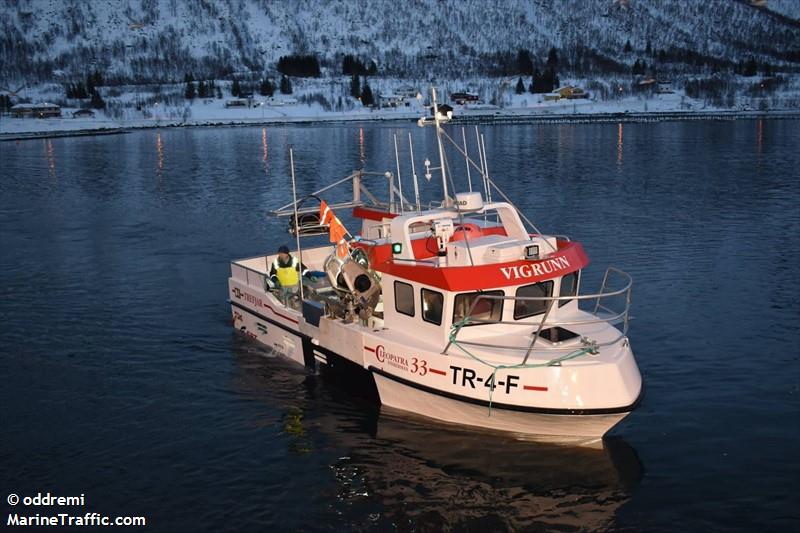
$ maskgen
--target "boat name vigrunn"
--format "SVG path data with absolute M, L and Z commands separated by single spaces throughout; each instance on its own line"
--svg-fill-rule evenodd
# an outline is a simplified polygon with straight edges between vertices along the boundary
M 506 279 L 513 279 L 528 278 L 536 276 L 541 276 L 545 274 L 551 274 L 556 271 L 565 269 L 571 266 L 568 260 L 564 257 L 553 258 L 539 263 L 525 264 L 519 266 L 501 267 L 500 269 Z

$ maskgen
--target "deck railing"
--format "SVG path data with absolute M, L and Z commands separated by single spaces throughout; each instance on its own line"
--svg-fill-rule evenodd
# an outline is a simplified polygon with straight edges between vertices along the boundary
M 603 323 L 614 325 L 622 323 L 622 330 L 616 329 L 619 333 L 613 340 L 606 340 L 600 343 L 581 337 L 582 342 L 595 350 L 600 347 L 614 344 L 627 336 L 631 300 L 632 278 L 626 272 L 610 266 L 605 272 L 599 293 L 565 296 L 522 297 L 481 294 L 476 297 L 463 319 L 453 325 L 454 331 L 442 353 L 446 353 L 452 344 L 469 345 L 487 349 L 518 350 L 524 353 L 522 364 L 526 364 L 543 330 L 549 328 Z M 474 325 L 501 324 L 536 328 L 529 345 L 517 348 L 513 346 L 483 343 L 457 339 L 462 329 L 466 324 Z M 501 320 L 482 320 L 473 318 L 472 314 L 481 300 L 535 301 L 548 303 L 545 312 L 534 320 L 505 321 Z M 594 302 L 593 310 L 587 312 L 591 318 L 566 320 L 562 319 L 548 321 L 554 306 L 559 302 L 573 300 L 584 302 Z M 623 304 L 617 311 L 608 302 L 613 299 L 622 299 Z M 613 282 L 613 278 L 621 279 L 622 288 L 610 289 L 609 285 Z M 572 350 L 571 346 L 554 346 L 548 348 L 555 350 Z
M 264 291 L 269 290 L 266 281 L 266 274 L 246 266 L 245 266 L 238 262 L 231 262 L 232 272 L 232 277 L 240 281 L 244 281 L 246 285 Z

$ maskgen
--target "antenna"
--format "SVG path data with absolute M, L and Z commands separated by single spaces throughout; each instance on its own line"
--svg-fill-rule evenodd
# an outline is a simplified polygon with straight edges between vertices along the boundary
M 475 129 L 476 138 L 478 149 L 479 155 L 480 171 L 484 188 L 484 198 L 488 201 L 488 195 L 486 178 L 486 174 L 484 165 L 484 161 L 483 152 L 481 148 L 480 135 L 479 130 L 476 124 Z
M 397 175 L 398 184 L 400 200 L 400 209 L 401 215 L 404 211 L 404 200 L 402 190 L 402 182 L 401 178 L 399 156 L 398 152 L 397 137 L 396 133 L 393 135 L 394 139 L 394 145 L 396 161 Z
M 422 211 L 421 210 L 419 191 L 417 177 L 414 160 L 413 149 L 412 137 L 410 132 L 408 133 L 410 156 L 411 164 L 415 196 L 416 205 L 418 211 Z
M 465 157 L 465 161 L 467 173 L 469 191 L 472 192 L 472 188 L 470 168 L 466 137 L 465 132 L 465 128 L 466 127 L 462 126 L 462 135 Z
M 492 183 L 489 177 L 488 168 L 488 162 L 485 149 L 485 139 L 483 134 L 481 134 L 480 139 L 481 143 L 481 147 L 483 154 L 484 174 L 487 186 L 487 201 L 491 203 L 491 198 L 492 190 L 491 192 Z

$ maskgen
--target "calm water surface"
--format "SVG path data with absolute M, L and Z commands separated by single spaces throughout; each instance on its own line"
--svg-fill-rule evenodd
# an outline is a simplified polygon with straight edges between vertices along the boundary
M 414 422 L 381 411 L 372 398 L 352 385 L 308 374 L 238 337 L 228 324 L 227 281 L 230 259 L 260 254 L 290 241 L 283 224 L 265 213 L 291 200 L 287 148 L 294 145 L 300 192 L 305 194 L 356 169 L 394 170 L 392 135 L 414 134 L 419 175 L 425 157 L 436 160 L 429 132 L 398 124 L 143 131 L 125 135 L 0 143 L 0 484 L 4 522 L 10 509 L 5 494 L 86 494 L 86 507 L 75 514 L 144 515 L 155 530 L 579 530 L 796 530 L 800 525 L 800 393 L 799 389 L 800 123 L 796 120 L 600 125 L 497 126 L 484 128 L 491 174 L 541 229 L 582 240 L 593 263 L 583 282 L 593 289 L 606 265 L 616 265 L 634 275 L 634 317 L 629 334 L 648 389 L 642 406 L 614 430 L 603 451 L 560 448 Z M 439 183 L 421 180 L 423 198 L 439 197 Z

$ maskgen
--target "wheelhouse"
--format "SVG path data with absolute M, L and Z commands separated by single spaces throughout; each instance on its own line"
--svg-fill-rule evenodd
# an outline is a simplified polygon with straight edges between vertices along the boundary
M 548 314 L 553 320 L 577 311 L 577 301 L 570 299 L 579 289 L 580 271 L 588 262 L 579 244 L 553 237 L 527 234 L 513 206 L 503 202 L 483 204 L 480 196 L 473 193 L 461 201 L 470 206 L 469 212 L 456 208 L 400 215 L 356 208 L 353 214 L 362 220 L 362 234 L 368 237 L 355 243 L 368 255 L 370 267 L 380 274 L 383 320 L 404 330 L 416 332 L 417 339 L 438 346 L 446 345 L 454 325 L 462 328 L 461 336 L 466 339 L 519 331 L 512 323 L 535 324 Z

